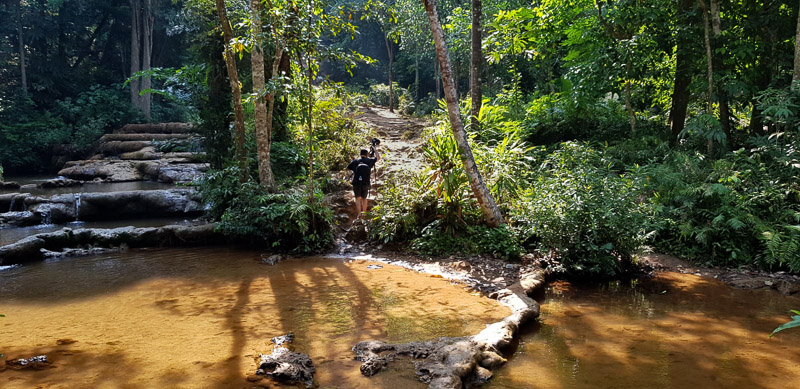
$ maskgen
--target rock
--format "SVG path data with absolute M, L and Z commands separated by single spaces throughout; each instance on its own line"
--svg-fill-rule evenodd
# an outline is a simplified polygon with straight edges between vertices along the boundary
M 27 226 L 39 224 L 41 221 L 41 215 L 35 214 L 34 212 L 26 211 L 20 212 L 12 212 L 0 213 L 0 226 Z
M 188 123 L 145 123 L 143 124 L 127 124 L 120 128 L 112 132 L 115 134 L 175 134 L 190 133 L 194 131 L 194 129 L 192 125 Z
M 800 292 L 800 284 L 783 279 L 776 282 L 772 287 L 781 293 L 785 295 L 792 295 Z
M 383 267 L 382 265 L 372 264 L 365 267 L 369 270 L 373 270 L 382 269 Z
M 74 180 L 67 178 L 58 178 L 54 179 L 51 179 L 43 182 L 37 185 L 38 187 L 43 188 L 51 188 L 70 187 L 79 186 L 83 185 L 83 182 L 78 180 Z
M 261 261 L 264 264 L 268 265 L 273 266 L 280 262 L 284 259 L 284 256 L 279 254 L 275 254 L 268 256 L 270 257 L 265 257 L 265 254 L 262 254 Z
M 489 325 L 477 335 L 459 338 L 440 338 L 434 341 L 399 344 L 389 344 L 374 340 L 360 342 L 353 347 L 356 360 L 362 361 L 361 373 L 368 376 L 375 374 L 394 359 L 394 355 L 407 355 L 423 360 L 415 363 L 415 370 L 421 381 L 429 383 L 429 388 L 441 388 L 454 389 L 484 382 L 492 376 L 488 369 L 497 367 L 505 363 L 505 359 L 499 355 L 504 351 L 511 351 L 520 327 L 539 316 L 539 303 L 528 297 L 524 287 L 519 282 L 492 293 L 501 303 L 511 308 L 512 313 L 501 321 Z
M 283 346 L 284 345 L 293 342 L 294 336 L 291 332 L 289 334 L 272 338 L 271 341 L 274 345 L 272 353 L 268 355 L 260 354 L 258 365 L 255 374 L 268 376 L 282 383 L 291 384 L 301 383 L 309 387 L 313 386 L 315 368 L 312 361 L 308 355 L 294 352 Z
M 25 359 L 27 358 L 10 359 L 6 361 L 6 367 L 11 369 L 18 370 L 27 369 L 40 370 L 49 367 L 51 363 L 48 359 L 46 355 L 40 355 Z
M 213 244 L 227 243 L 230 239 L 219 233 L 215 232 L 215 224 L 204 224 L 195 226 L 174 225 L 172 226 L 140 228 L 126 227 L 111 229 L 73 229 L 65 228 L 56 232 L 46 233 L 30 236 L 10 245 L 0 246 L 0 265 L 8 265 L 29 262 L 43 259 L 47 255 L 52 256 L 75 255 L 91 253 L 104 249 L 121 249 L 127 247 L 154 247 Z M 76 247 L 80 249 L 71 250 Z
M 463 261 L 456 261 L 449 264 L 449 268 L 460 271 L 468 271 L 471 269 L 471 265 L 467 262 L 462 260 Z
M 10 181 L 6 182 L 0 181 L 0 190 L 9 190 L 20 189 L 20 184 L 16 182 Z

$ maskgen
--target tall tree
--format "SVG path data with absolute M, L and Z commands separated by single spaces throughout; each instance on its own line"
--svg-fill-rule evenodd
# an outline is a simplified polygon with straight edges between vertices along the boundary
M 677 142 L 678 136 L 684 129 L 690 94 L 689 88 L 692 76 L 691 71 L 692 56 L 690 47 L 692 43 L 688 28 L 691 24 L 691 20 L 689 16 L 692 6 L 692 0 L 679 0 L 678 5 L 678 16 L 677 48 L 674 87 L 672 95 L 672 105 L 669 116 L 671 132 L 670 143 L 674 145 Z
M 130 75 L 132 76 L 141 70 L 141 41 L 142 29 L 141 16 L 142 0 L 130 0 L 131 14 L 131 36 L 130 59 Z M 141 88 L 141 80 L 138 78 L 132 78 L 130 84 L 130 93 L 131 103 L 134 107 L 141 108 L 141 98 L 140 94 Z
M 432 32 L 442 76 L 442 80 L 451 126 L 460 154 L 465 171 L 469 179 L 472 190 L 484 215 L 488 226 L 497 227 L 505 222 L 494 199 L 485 184 L 475 162 L 460 115 L 457 98 L 457 94 L 446 43 L 436 7 L 435 0 L 423 0 Z
M 482 48 L 481 26 L 482 6 L 482 0 L 471 0 L 472 7 L 471 44 L 470 88 L 471 108 L 470 129 L 474 132 L 480 132 L 480 124 L 478 119 L 482 102 L 481 72 L 483 59 Z
M 253 91 L 255 102 L 255 123 L 258 161 L 259 179 L 262 187 L 270 191 L 274 189 L 274 178 L 270 163 L 270 135 L 271 119 L 267 114 L 265 94 L 265 78 L 264 57 L 262 43 L 262 23 L 261 19 L 262 9 L 261 0 L 250 0 L 251 23 L 253 40 L 253 47 L 251 51 L 251 68 L 253 83 Z
M 233 33 L 231 25 L 228 18 L 224 0 L 215 0 L 215 4 L 222 29 L 225 42 L 225 50 L 223 54 L 225 61 L 232 93 L 232 97 L 234 108 L 234 119 L 236 158 L 239 164 L 240 172 L 240 180 L 243 182 L 247 180 L 247 171 L 245 141 L 245 135 L 244 114 L 242 104 L 241 89 L 238 77 L 238 72 L 233 49 L 231 45 L 233 38 Z
M 25 48 L 23 36 L 22 17 L 21 4 L 21 0 L 18 0 L 16 7 L 16 21 L 18 38 L 19 52 L 20 78 L 21 83 L 21 87 L 23 94 L 27 94 L 27 80 L 26 69 Z
M 131 36 L 130 65 L 131 76 L 141 71 L 147 71 L 151 69 L 155 12 L 155 0 L 130 0 L 131 14 Z M 150 93 L 141 93 L 149 90 L 152 85 L 150 75 L 145 74 L 142 78 L 137 77 L 131 80 L 130 84 L 131 102 L 133 106 L 139 108 L 144 114 L 147 120 L 150 121 L 151 107 L 152 98 Z
M 795 39 L 795 47 L 793 69 L 792 86 L 793 90 L 797 88 L 797 83 L 800 82 L 800 8 L 799 6 L 798 11 Z

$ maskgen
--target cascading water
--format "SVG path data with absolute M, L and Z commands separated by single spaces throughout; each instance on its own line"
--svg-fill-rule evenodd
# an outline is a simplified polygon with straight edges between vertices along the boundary
M 10 204 L 9 212 L 13 212 L 14 210 L 15 203 L 16 197 L 12 197 Z
M 81 201 L 81 193 L 78 193 L 74 195 L 75 213 L 75 222 L 79 222 L 80 209 Z

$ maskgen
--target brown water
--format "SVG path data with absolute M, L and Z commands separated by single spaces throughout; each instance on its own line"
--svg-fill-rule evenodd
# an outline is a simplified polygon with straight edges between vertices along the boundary
M 527 330 L 517 352 L 506 366 L 499 370 L 489 386 L 493 388 L 790 388 L 800 386 L 800 330 L 786 330 L 769 339 L 768 335 L 775 327 L 789 320 L 789 309 L 800 309 L 800 299 L 783 296 L 773 291 L 750 291 L 733 289 L 712 279 L 667 272 L 652 280 L 635 281 L 630 285 L 615 283 L 599 286 L 575 286 L 568 283 L 553 284 L 547 291 L 542 306 L 541 325 Z
M 447 281 L 385 264 L 378 270 L 365 269 L 370 262 L 312 258 L 287 261 L 275 266 L 262 265 L 257 252 L 218 248 L 131 251 L 127 253 L 52 261 L 0 271 L 0 314 L 0 352 L 6 355 L 0 359 L 47 354 L 55 368 L 38 371 L 0 370 L 0 388 L 225 388 L 252 387 L 244 378 L 255 370 L 255 356 L 270 349 L 268 338 L 294 331 L 296 350 L 310 354 L 317 368 L 317 382 L 324 388 L 423 387 L 414 376 L 410 360 L 398 361 L 387 371 L 372 378 L 362 377 L 350 348 L 360 340 L 381 339 L 396 342 L 473 334 L 510 313 L 493 300 L 471 294 Z

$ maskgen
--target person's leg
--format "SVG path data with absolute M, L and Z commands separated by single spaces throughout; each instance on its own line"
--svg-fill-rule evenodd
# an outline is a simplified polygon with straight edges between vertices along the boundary
M 362 214 L 367 212 L 368 209 L 367 208 L 368 202 L 366 197 L 360 197 L 359 199 L 361 203 L 361 210 Z

